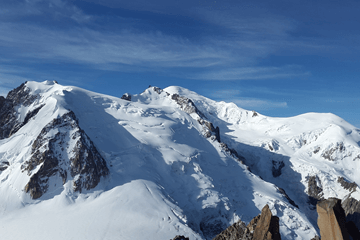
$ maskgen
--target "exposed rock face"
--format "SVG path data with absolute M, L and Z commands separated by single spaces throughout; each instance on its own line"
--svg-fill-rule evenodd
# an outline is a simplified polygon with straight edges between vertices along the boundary
M 261 214 L 252 219 L 250 223 L 247 226 L 240 220 L 232 225 L 216 236 L 213 240 L 250 240 L 254 239 L 259 240 L 282 240 L 279 231 L 279 218 L 274 215 L 273 217 L 268 205 L 266 205 L 262 210 Z
M 345 152 L 345 147 L 343 142 L 337 142 L 335 146 L 330 149 L 323 152 L 321 156 L 326 159 L 332 161 L 336 161 L 337 159 L 337 154 Z
M 182 235 L 177 235 L 176 237 L 171 240 L 188 240 L 190 239 Z
M 346 240 L 350 239 L 346 228 L 346 224 L 345 213 L 341 205 L 341 200 L 334 198 L 329 198 L 329 199 L 321 201 L 317 204 L 318 220 L 318 224 L 320 231 L 321 239 L 326 240 Z
M 0 96 L 0 139 L 6 138 L 17 132 L 29 119 L 37 114 L 41 107 L 28 114 L 23 123 L 18 121 L 18 114 L 15 108 L 20 105 L 27 106 L 31 105 L 38 97 L 37 95 L 33 95 L 29 94 L 29 90 L 24 83 L 17 88 L 9 92 L 6 98 Z
M 323 200 L 323 190 L 321 186 L 321 182 L 319 178 L 316 176 L 310 176 L 308 179 L 308 189 L 309 203 L 315 206 L 319 200 Z
M 216 236 L 213 240 L 234 240 L 243 239 L 243 237 L 245 233 L 246 227 L 245 223 L 240 220 L 239 221 L 235 223 Z
M 273 177 L 277 177 L 281 175 L 281 171 L 284 166 L 285 168 L 285 165 L 283 161 L 276 161 L 272 160 L 272 173 Z
M 109 171 L 104 160 L 99 153 L 90 139 L 80 127 L 74 113 L 71 111 L 56 119 L 55 119 L 43 128 L 41 132 L 32 145 L 32 153 L 31 158 L 22 165 L 22 169 L 27 172 L 31 176 L 29 181 L 24 190 L 29 193 L 34 200 L 40 197 L 47 191 L 49 179 L 56 176 L 61 178 L 62 184 L 66 183 L 69 175 L 72 178 L 74 191 L 80 192 L 84 189 L 88 190 L 96 187 L 99 182 L 101 177 L 108 175 Z
M 354 222 L 354 223 L 359 230 L 360 228 L 360 201 L 357 200 L 349 196 L 350 197 L 348 197 L 342 201 L 342 206 L 345 212 L 346 217 L 347 221 L 351 221 Z
M 182 110 L 189 114 L 196 113 L 200 116 L 202 117 L 204 116 L 197 108 L 191 99 L 181 96 L 180 96 L 177 94 L 173 94 L 171 97 L 171 99 L 175 101 L 180 106 Z
M 121 99 L 129 101 L 131 101 L 131 95 L 127 93 L 126 93 L 122 95 Z
M 3 161 L 1 162 L 0 163 L 0 172 L 6 170 L 10 164 L 9 163 L 8 161 Z
M 356 191 L 357 185 L 355 182 L 351 183 L 342 177 L 338 177 L 338 180 L 337 180 L 341 185 L 343 188 L 349 190 L 351 192 L 352 192 Z

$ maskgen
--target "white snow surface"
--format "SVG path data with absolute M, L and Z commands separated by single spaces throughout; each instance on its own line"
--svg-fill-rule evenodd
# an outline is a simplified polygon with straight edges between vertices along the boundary
M 40 82 L 27 82 L 25 86 L 40 97 L 29 107 L 18 106 L 18 114 L 21 122 L 25 117 L 26 113 L 45 103 L 38 114 L 12 136 L 0 141 L 0 162 L 8 161 L 10 166 L 0 173 L 0 239 L 171 239 L 177 235 L 184 235 L 192 239 L 211 239 L 212 233 L 205 229 L 225 228 L 240 219 L 246 223 L 261 212 L 264 205 L 268 204 L 273 214 L 279 216 L 282 239 L 310 239 L 317 234 L 316 213 L 309 205 L 306 193 L 309 176 L 317 175 L 321 183 L 325 198 L 351 196 L 360 200 L 359 188 L 352 194 L 337 182 L 338 177 L 360 184 L 359 166 L 360 156 L 360 130 L 333 114 L 310 113 L 288 118 L 273 118 L 239 108 L 233 103 L 217 102 L 180 87 L 171 86 L 159 93 L 152 88 L 148 88 L 142 94 L 133 95 L 131 101 L 92 92 L 74 86 L 63 86 L 50 81 Z M 34 201 L 23 189 L 29 180 L 27 173 L 22 171 L 21 165 L 30 158 L 32 144 L 43 128 L 55 118 L 71 110 L 78 116 L 80 126 L 90 138 L 107 163 L 110 173 L 95 189 L 79 193 L 73 191 L 69 180 L 66 184 L 51 184 L 47 193 Z M 203 137 L 203 127 L 198 121 L 199 115 L 185 113 L 171 97 L 175 93 L 191 99 L 199 110 L 215 127 L 219 125 L 221 140 L 246 158 L 245 165 L 224 151 L 216 139 Z M 272 176 L 273 161 L 278 162 L 282 161 L 285 165 L 280 176 Z M 299 208 L 293 207 L 277 188 L 282 187 Z M 331 160 L 323 158 L 327 154 Z

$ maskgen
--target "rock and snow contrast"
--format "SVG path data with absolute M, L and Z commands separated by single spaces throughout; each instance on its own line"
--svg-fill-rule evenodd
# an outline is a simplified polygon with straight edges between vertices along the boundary
M 170 87 L 163 89 L 152 87 L 137 95 L 124 94 L 122 99 L 92 92 L 74 86 L 63 86 L 51 81 L 40 82 L 28 82 L 11 91 L 6 98 L 0 97 L 0 230 L 2 239 L 169 239 L 182 234 L 192 240 L 210 239 L 240 219 L 248 224 L 267 203 L 273 215 L 279 216 L 281 239 L 310 239 L 320 234 L 316 224 L 317 216 L 315 207 L 318 200 L 331 197 L 341 198 L 346 214 L 359 225 L 360 175 L 356 172 L 360 167 L 360 130 L 333 114 L 310 113 L 290 118 L 273 118 L 239 108 L 233 103 L 217 102 L 180 87 Z

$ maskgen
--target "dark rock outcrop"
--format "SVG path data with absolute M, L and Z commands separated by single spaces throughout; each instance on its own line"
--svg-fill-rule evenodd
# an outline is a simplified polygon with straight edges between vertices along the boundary
M 340 183 L 343 188 L 349 190 L 350 192 L 354 192 L 356 190 L 357 186 L 358 185 L 354 182 L 351 183 L 342 177 L 338 177 L 337 182 Z
M 239 221 L 230 226 L 215 237 L 213 240 L 234 240 L 243 239 L 243 237 L 245 233 L 247 227 L 246 227 L 245 223 L 240 220 Z
M 312 176 L 308 177 L 308 189 L 309 203 L 315 206 L 319 200 L 323 200 L 323 190 L 321 186 L 318 186 L 322 184 L 321 183 L 320 179 L 316 176 Z
M 283 161 L 276 161 L 272 160 L 272 173 L 273 177 L 279 177 L 281 175 L 281 171 L 284 166 L 285 168 L 285 165 Z
M 354 223 L 359 230 L 360 228 L 360 201 L 357 200 L 349 196 L 342 201 L 342 206 L 345 212 L 346 217 L 347 221 L 351 221 L 354 222 Z
M 196 113 L 201 117 L 203 118 L 204 116 L 198 109 L 195 105 L 192 100 L 183 96 L 181 96 L 177 94 L 173 94 L 172 96 L 171 94 L 171 99 L 175 101 L 180 107 L 183 111 L 189 114 Z
M 127 93 L 126 93 L 122 95 L 121 99 L 129 101 L 131 101 L 131 95 Z
M 338 142 L 334 147 L 330 149 L 323 152 L 321 156 L 326 159 L 330 161 L 334 161 L 338 160 L 335 153 L 340 153 L 345 152 L 345 147 L 343 142 Z
M 16 107 L 21 105 L 28 106 L 32 104 L 38 97 L 37 95 L 31 95 L 29 92 L 31 91 L 26 87 L 25 82 L 18 87 L 9 92 L 6 98 L 0 96 L 0 139 L 7 138 L 18 131 L 25 123 L 18 121 L 18 114 L 16 110 Z M 28 121 L 32 117 L 36 115 L 41 108 L 33 111 L 33 113 L 28 113 L 29 116 L 24 120 Z
M 171 240 L 189 240 L 189 238 L 182 235 L 176 235 L 178 236 L 174 236 L 176 237 Z
M 232 225 L 216 236 L 213 240 L 250 240 L 254 239 L 259 240 L 281 240 L 279 229 L 279 218 L 274 215 L 273 217 L 268 205 L 266 205 L 262 210 L 261 214 L 252 219 L 250 223 L 245 227 L 245 223 L 240 220 Z
M 10 165 L 8 161 L 4 161 L 0 162 L 0 171 L 2 171 L 6 170 L 9 166 Z
M 109 171 L 105 161 L 99 153 L 90 139 L 80 127 L 74 113 L 70 111 L 46 125 L 33 143 L 32 148 L 31 158 L 22 165 L 23 171 L 27 171 L 30 178 L 29 182 L 25 187 L 25 191 L 29 193 L 32 198 L 36 199 L 42 196 L 47 190 L 49 186 L 48 183 L 50 178 L 58 176 L 62 179 L 62 184 L 66 183 L 68 176 L 72 178 L 74 191 L 80 192 L 84 189 L 89 190 L 97 186 L 101 177 L 108 175 Z

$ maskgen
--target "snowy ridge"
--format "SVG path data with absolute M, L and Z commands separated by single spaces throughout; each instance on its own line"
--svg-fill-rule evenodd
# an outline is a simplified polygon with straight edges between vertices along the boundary
M 283 239 L 310 239 L 316 235 L 316 217 L 309 197 L 308 181 L 314 175 L 322 192 L 319 196 L 344 198 L 350 195 L 359 200 L 359 187 L 345 189 L 338 180 L 340 176 L 350 183 L 360 184 L 360 180 L 355 171 L 359 166 L 359 154 L 360 131 L 335 115 L 310 113 L 290 118 L 272 118 L 239 108 L 234 103 L 216 102 L 181 87 L 169 87 L 163 90 L 155 87 L 150 87 L 140 94 L 131 96 L 131 101 L 92 92 L 75 87 L 63 86 L 51 81 L 41 83 L 28 82 L 24 85 L 27 94 L 33 96 L 30 104 L 19 104 L 14 107 L 17 121 L 23 124 L 16 132 L 0 141 L 0 226 L 6 229 L 4 239 L 22 239 L 31 236 L 35 239 L 60 239 L 80 238 L 95 239 L 169 239 L 177 235 L 184 235 L 194 239 L 211 239 L 222 230 L 239 219 L 248 222 L 257 215 L 265 204 L 269 204 L 272 213 L 280 217 L 280 230 Z M 56 147 L 65 144 L 65 149 L 57 148 L 56 159 L 64 159 L 57 169 L 58 178 L 49 177 L 46 193 L 36 198 L 27 193 L 26 186 L 31 178 L 25 170 L 34 152 L 31 148 L 47 125 L 49 129 L 44 136 L 55 136 L 59 133 L 65 133 L 56 140 Z M 94 163 L 95 169 L 87 172 L 102 171 L 96 184 L 90 184 L 92 178 L 83 178 L 81 191 L 77 191 L 73 184 L 80 178 L 75 174 L 71 174 L 74 144 L 81 135 L 93 155 L 99 154 Z M 76 127 L 63 126 L 49 127 L 53 121 L 72 112 L 76 118 Z M 45 137 L 39 149 L 50 149 Z M 230 149 L 245 158 L 243 164 Z M 293 206 L 285 196 L 283 190 L 299 208 Z M 67 178 L 62 177 L 60 169 L 67 169 Z M 32 171 L 37 172 L 41 166 L 36 163 Z M 42 225 L 48 232 L 33 226 Z M 18 231 L 18 224 L 24 227 Z

